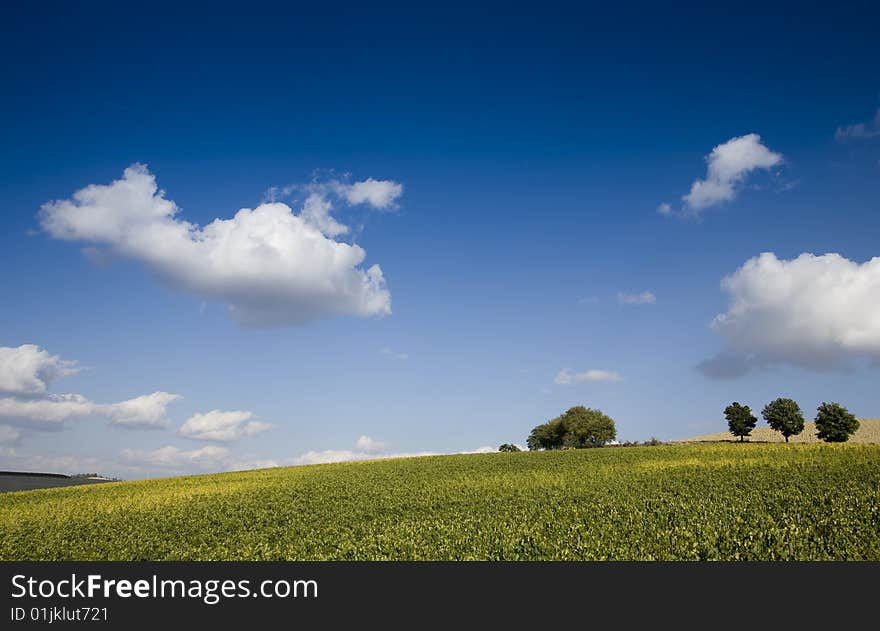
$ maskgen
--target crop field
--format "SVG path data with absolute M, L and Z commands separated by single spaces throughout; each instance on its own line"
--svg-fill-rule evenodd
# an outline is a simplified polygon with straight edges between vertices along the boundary
M 706 444 L 445 456 L 297 467 L 9 493 L 0 496 L 0 560 L 167 560 L 237 560 L 241 559 L 336 560 L 578 559 L 657 560 L 859 559 L 880 560 L 880 446 L 865 444 Z

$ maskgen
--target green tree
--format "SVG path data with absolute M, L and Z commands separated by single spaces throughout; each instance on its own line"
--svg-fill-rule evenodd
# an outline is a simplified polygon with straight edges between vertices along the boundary
M 857 418 L 844 407 L 836 403 L 823 403 L 817 409 L 817 414 L 815 421 L 818 437 L 827 442 L 846 442 L 853 433 L 858 430 L 860 424 Z
M 595 447 L 601 446 L 617 437 L 613 419 L 599 411 L 581 406 L 576 406 L 568 410 L 562 415 L 534 428 L 527 440 L 527 445 L 530 450 Z
M 616 431 L 613 419 L 596 409 L 587 408 L 583 406 L 575 406 L 566 411 L 560 418 L 565 429 L 563 440 L 564 446 L 570 448 L 579 448 L 600 447 L 616 438 Z
M 772 429 L 781 433 L 784 437 L 786 442 L 789 442 L 789 436 L 800 434 L 804 428 L 804 419 L 800 408 L 794 400 L 787 398 L 779 398 L 766 405 L 762 411 L 762 415 Z
M 740 437 L 741 443 L 746 436 L 750 435 L 752 430 L 756 427 L 757 419 L 752 413 L 749 406 L 744 406 L 737 402 L 734 402 L 725 408 L 724 414 L 728 422 L 729 430 L 732 435 Z
M 498 452 L 517 452 L 521 451 L 520 448 L 513 444 L 507 443 L 500 445 Z
M 527 445 L 530 450 L 538 450 L 542 449 L 549 450 L 561 449 L 563 445 L 565 431 L 560 417 L 558 417 L 546 423 L 536 426 L 532 431 L 527 440 Z

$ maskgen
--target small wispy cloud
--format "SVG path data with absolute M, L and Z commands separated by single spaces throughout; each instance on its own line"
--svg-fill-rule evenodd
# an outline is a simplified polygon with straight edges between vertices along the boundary
M 583 372 L 575 373 L 567 369 L 563 369 L 558 372 L 554 379 L 554 383 L 558 385 L 569 385 L 587 382 L 615 382 L 623 380 L 617 372 L 604 370 L 594 369 L 587 370 Z
M 598 304 L 600 301 L 599 297 L 593 296 L 582 297 L 582 298 L 578 299 L 577 304 L 579 305 L 594 304 Z
M 386 346 L 379 350 L 379 354 L 383 356 L 387 357 L 391 359 L 401 360 L 405 360 L 409 357 L 408 353 L 397 352 Z
M 748 176 L 753 172 L 759 170 L 768 170 L 783 163 L 783 154 L 774 152 L 761 142 L 761 136 L 755 133 L 749 133 L 729 140 L 714 147 L 706 157 L 707 171 L 705 178 L 694 180 L 688 193 L 682 197 L 683 207 L 677 211 L 667 202 L 660 203 L 656 210 L 660 215 L 696 218 L 707 208 L 735 199 Z
M 649 304 L 656 304 L 656 298 L 655 294 L 649 291 L 642 291 L 644 292 L 636 293 L 618 292 L 617 299 L 620 304 L 642 305 Z
M 835 140 L 840 142 L 852 140 L 859 140 L 868 139 L 880 136 L 880 109 L 879 107 L 873 119 L 867 122 L 862 122 L 838 127 L 835 133 Z

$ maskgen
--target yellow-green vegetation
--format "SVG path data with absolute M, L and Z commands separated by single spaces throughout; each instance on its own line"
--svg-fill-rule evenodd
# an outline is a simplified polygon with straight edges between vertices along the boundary
M 880 559 L 880 446 L 860 444 L 779 445 L 775 444 L 715 444 L 637 447 L 447 456 L 299 467 L 10 493 L 0 496 L 0 560 L 327 559 Z
M 867 443 L 880 444 L 880 418 L 873 419 L 859 419 L 860 428 L 848 439 L 849 443 Z M 752 431 L 750 436 L 746 437 L 745 441 L 758 442 L 784 442 L 784 436 L 768 427 L 758 427 Z M 789 437 L 790 443 L 819 443 L 823 442 L 816 436 L 815 422 L 805 422 L 803 433 Z M 688 443 L 699 442 L 738 441 L 729 431 L 724 431 L 681 440 L 677 442 Z

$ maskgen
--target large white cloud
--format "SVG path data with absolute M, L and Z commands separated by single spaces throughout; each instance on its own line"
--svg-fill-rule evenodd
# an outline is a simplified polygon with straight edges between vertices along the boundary
M 706 177 L 694 181 L 688 194 L 682 198 L 691 211 L 697 213 L 711 206 L 734 199 L 741 184 L 750 173 L 759 169 L 768 169 L 781 163 L 783 156 L 770 150 L 761 141 L 759 134 L 751 133 L 739 137 L 735 137 L 722 144 L 716 146 L 706 158 L 708 167 Z M 661 205 L 661 213 L 669 214 L 668 205 Z
M 49 385 L 53 380 L 78 373 L 79 369 L 75 361 L 64 360 L 33 344 L 25 344 L 17 347 L 0 347 L 0 392 L 19 395 L 37 395 L 45 393 Z
M 94 402 L 79 394 L 48 395 L 38 399 L 23 399 L 12 397 L 0 397 L 0 421 L 36 429 L 47 430 L 60 429 L 66 421 L 84 418 L 104 418 L 111 425 L 129 428 L 154 429 L 162 429 L 168 427 L 167 406 L 181 396 L 159 391 L 116 403 L 103 404 Z
M 613 382 L 622 380 L 622 378 L 617 372 L 597 369 L 592 369 L 577 373 L 574 373 L 567 369 L 563 369 L 558 372 L 554 379 L 554 383 L 558 385 L 569 385 L 587 382 Z
M 179 208 L 158 189 L 155 178 L 144 165 L 135 164 L 125 170 L 122 178 L 107 185 L 90 185 L 74 193 L 71 199 L 48 202 L 40 208 L 41 227 L 54 238 L 102 244 L 117 254 L 141 261 L 170 284 L 208 299 L 227 302 L 236 321 L 255 326 L 294 324 L 336 315 L 377 316 L 390 314 L 390 296 L 380 266 L 361 267 L 367 253 L 358 245 L 338 242 L 330 238 L 348 229 L 328 215 L 332 206 L 321 188 L 308 197 L 301 213 L 296 215 L 287 204 L 276 202 L 264 203 L 253 209 L 241 209 L 230 219 L 217 219 L 201 227 L 178 218 Z M 353 204 L 360 200 L 372 204 L 392 203 L 394 196 L 374 192 L 375 184 L 345 197 Z
M 179 436 L 199 440 L 226 442 L 232 442 L 248 436 L 252 436 L 266 431 L 275 427 L 269 423 L 253 420 L 253 413 L 248 411 L 227 411 L 213 410 L 206 413 L 197 413 L 187 419 L 178 431 Z
M 779 364 L 791 364 L 813 369 L 826 370 L 845 366 L 849 361 L 858 357 L 880 362 L 880 257 L 860 264 L 835 253 L 818 256 L 807 252 L 791 260 L 780 260 L 772 253 L 764 253 L 749 260 L 735 272 L 722 280 L 721 287 L 730 297 L 729 309 L 712 320 L 711 328 L 724 339 L 725 348 L 719 355 L 700 364 L 699 369 L 710 377 L 737 377 L 757 367 Z

